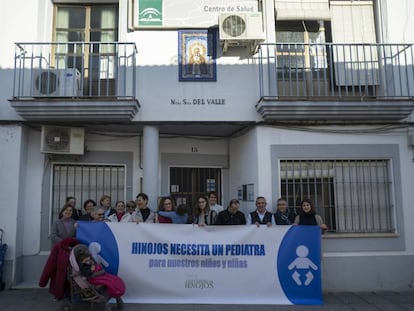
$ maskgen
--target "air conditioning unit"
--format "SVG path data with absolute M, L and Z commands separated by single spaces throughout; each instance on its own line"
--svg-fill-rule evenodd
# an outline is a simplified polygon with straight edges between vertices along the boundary
M 53 126 L 42 126 L 41 137 L 41 153 L 66 154 L 76 154 L 80 155 L 84 154 L 84 139 L 85 135 L 84 128 L 67 127 Z
M 259 42 L 263 42 L 265 39 L 265 35 L 262 16 L 262 12 L 250 12 L 252 13 L 226 14 L 219 14 L 219 36 L 221 41 L 223 41 L 223 48 L 234 46 L 247 46 L 256 47 Z
M 81 75 L 79 71 L 75 68 L 70 68 L 66 69 L 45 69 L 39 70 L 34 74 L 33 83 L 33 97 L 76 97 L 81 95 Z

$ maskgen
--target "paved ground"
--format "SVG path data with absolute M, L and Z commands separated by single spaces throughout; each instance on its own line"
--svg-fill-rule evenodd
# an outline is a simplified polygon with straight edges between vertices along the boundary
M 258 310 L 271 311 L 307 310 L 340 311 L 414 311 L 414 291 L 408 292 L 342 293 L 326 293 L 324 296 L 325 305 L 321 306 L 293 306 L 247 305 L 180 305 L 140 304 L 124 304 L 124 310 L 163 311 L 248 311 Z M 60 303 L 53 300 L 46 290 L 42 289 L 32 289 L 28 290 L 11 290 L 0 292 L 0 311 L 20 311 L 18 310 L 40 311 L 59 310 Z M 74 311 L 91 310 L 89 305 L 83 305 L 77 304 L 71 309 Z M 103 308 L 95 305 L 95 310 L 102 310 Z M 114 305 L 112 309 L 116 309 Z

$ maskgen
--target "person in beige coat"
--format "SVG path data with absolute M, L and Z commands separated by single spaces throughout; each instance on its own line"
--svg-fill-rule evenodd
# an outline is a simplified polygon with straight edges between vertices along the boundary
M 73 211 L 73 207 L 69 204 L 65 204 L 61 210 L 59 214 L 59 218 L 52 224 L 50 238 L 52 241 L 53 245 L 57 243 L 66 238 L 70 238 L 75 237 L 76 229 L 76 225 L 75 227 L 76 221 L 72 217 Z

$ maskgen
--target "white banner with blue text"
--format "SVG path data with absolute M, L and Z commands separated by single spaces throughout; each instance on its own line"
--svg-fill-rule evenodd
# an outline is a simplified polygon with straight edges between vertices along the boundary
M 321 267 L 321 235 L 319 227 L 315 226 L 207 226 L 152 224 L 89 222 L 78 222 L 77 237 L 81 243 L 88 245 L 95 258 L 102 264 L 108 273 L 116 274 L 124 280 L 127 292 L 123 298 L 126 303 L 233 304 L 322 304 Z

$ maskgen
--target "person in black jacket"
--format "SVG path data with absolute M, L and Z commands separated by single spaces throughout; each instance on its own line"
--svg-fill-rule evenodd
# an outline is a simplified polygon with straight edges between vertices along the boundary
M 215 225 L 245 225 L 246 221 L 245 217 L 243 213 L 239 211 L 240 205 L 239 201 L 236 199 L 232 199 L 229 204 L 228 208 L 225 210 L 220 212 L 217 217 Z
M 294 224 L 295 216 L 296 216 L 293 212 L 289 210 L 288 205 L 287 199 L 282 197 L 277 200 L 277 204 L 276 208 L 277 208 L 276 212 L 274 215 L 274 217 L 276 225 L 290 225 Z
M 90 199 L 89 199 L 85 201 L 83 205 L 83 209 L 85 210 L 85 214 L 79 216 L 79 220 L 84 221 L 90 221 L 94 220 L 93 216 L 92 215 L 96 207 L 96 203 L 94 200 Z

